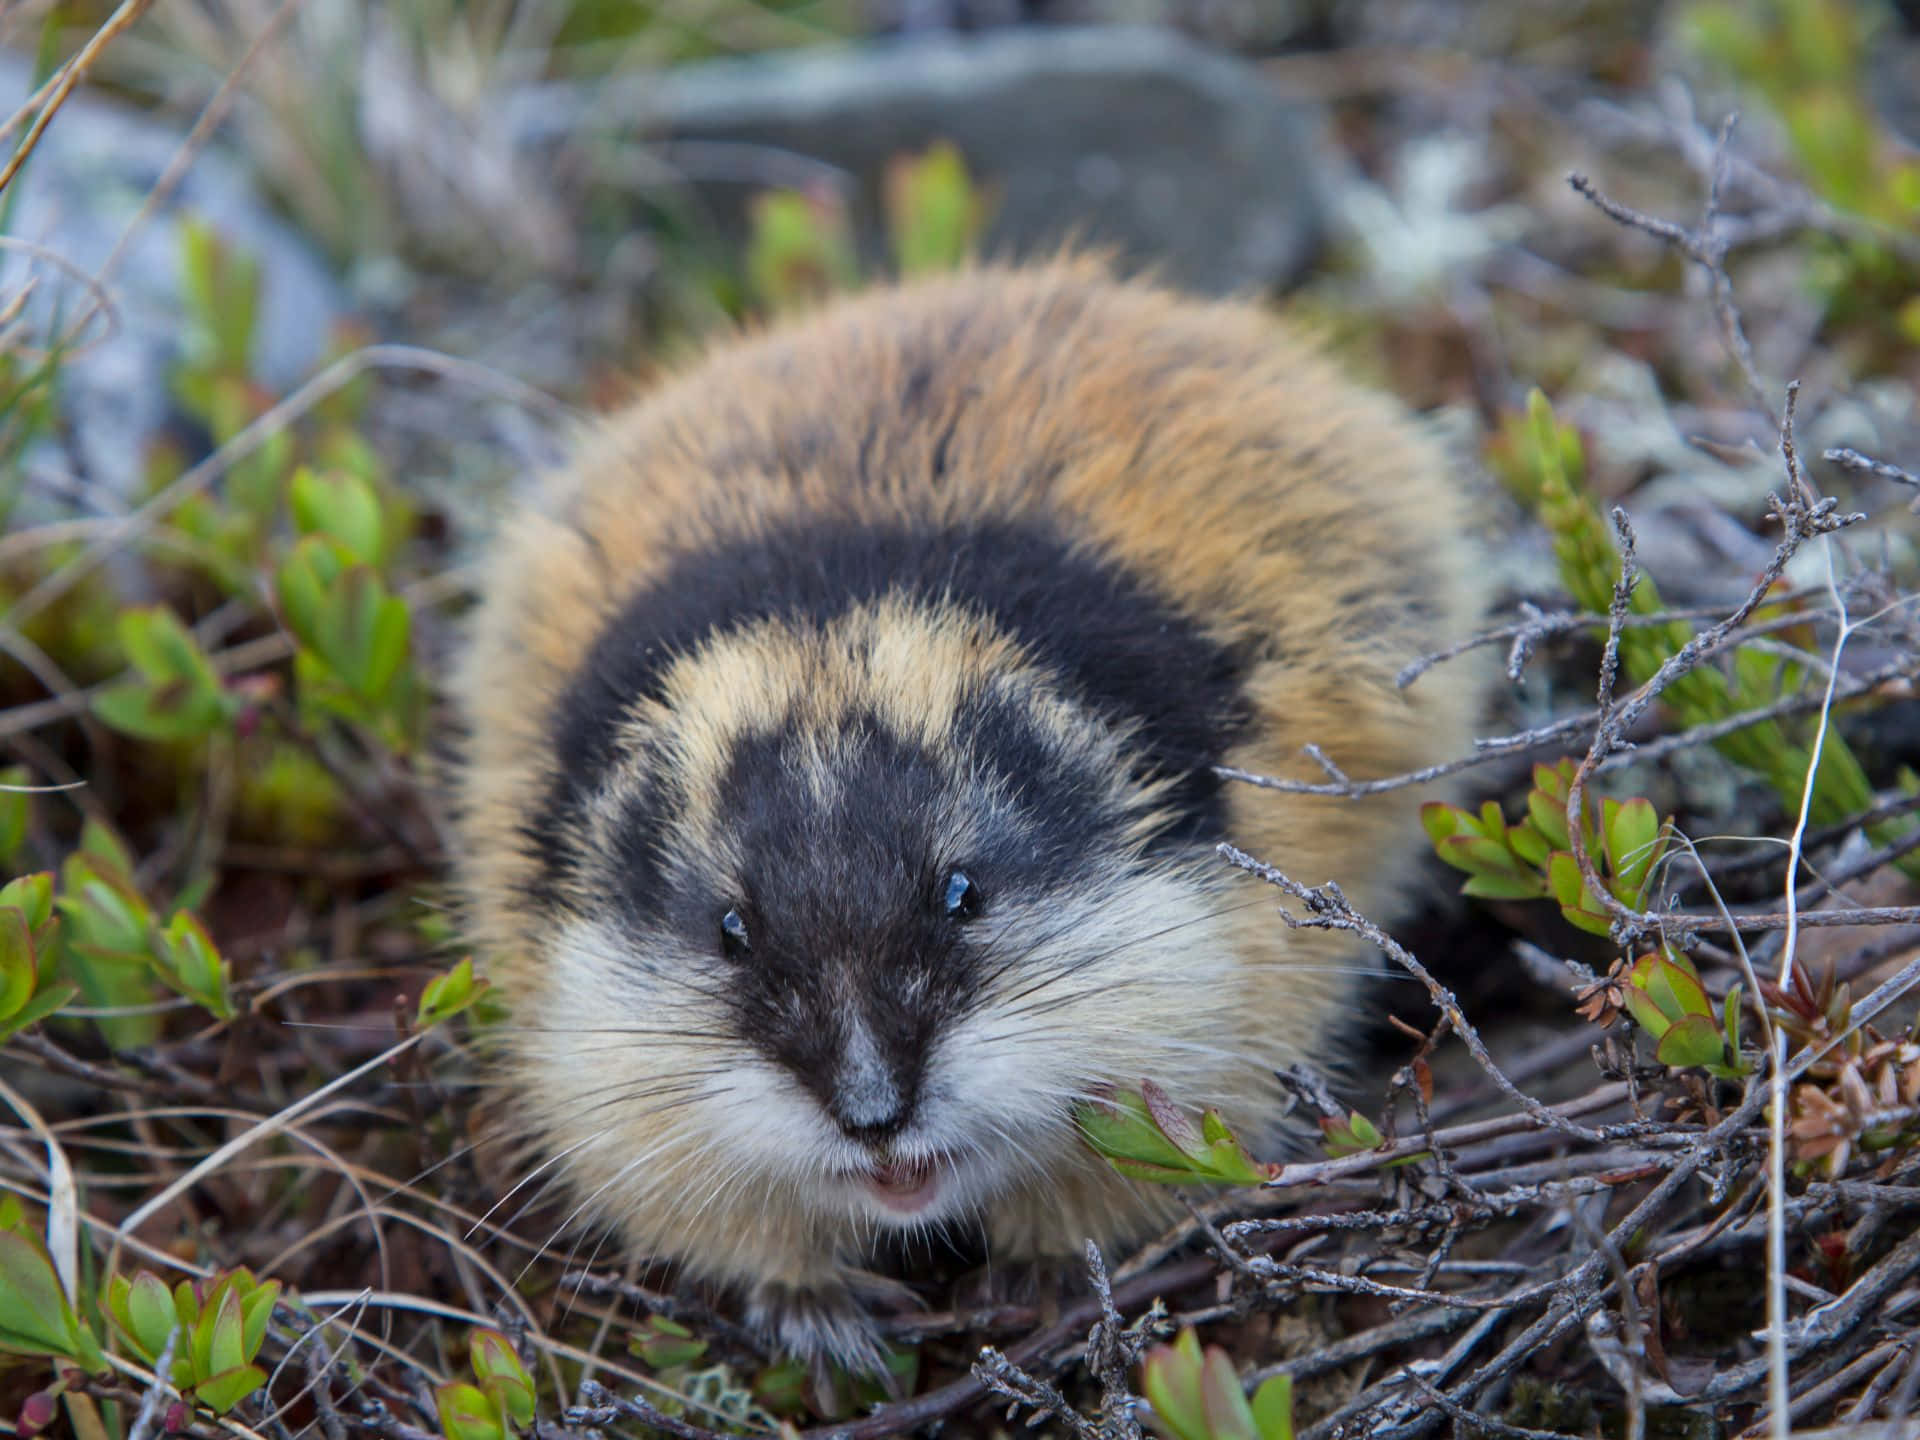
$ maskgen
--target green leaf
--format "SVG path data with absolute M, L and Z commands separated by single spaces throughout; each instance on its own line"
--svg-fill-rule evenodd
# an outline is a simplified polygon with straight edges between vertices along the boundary
M 1633 1020 L 1657 1040 L 1663 1037 L 1674 1022 L 1643 989 L 1629 983 L 1621 992 L 1622 1003 Z
M 755 1399 L 772 1414 L 783 1416 L 797 1413 L 806 1402 L 808 1371 L 806 1362 L 790 1359 L 784 1359 L 765 1366 L 753 1376 L 752 1392 Z
M 1510 878 L 1527 876 L 1528 872 L 1504 843 L 1481 835 L 1457 834 L 1438 844 L 1437 852 L 1444 861 L 1473 875 Z
M 1325 1137 L 1324 1146 L 1326 1153 L 1333 1159 L 1377 1149 L 1383 1145 L 1385 1139 L 1367 1116 L 1354 1109 L 1344 1118 L 1322 1117 L 1319 1123 Z
M 1537 761 L 1532 770 L 1533 789 L 1558 807 L 1557 812 L 1564 823 L 1567 802 L 1571 795 L 1572 779 L 1577 767 L 1571 759 L 1565 758 L 1551 765 Z
M 1507 834 L 1507 842 L 1516 855 L 1528 866 L 1544 870 L 1553 848 L 1530 819 L 1509 828 Z M 1545 894 L 1543 881 L 1539 893 Z
M 450 970 L 432 980 L 423 988 L 416 1015 L 416 1028 L 424 1030 L 466 1011 L 490 988 L 490 981 L 475 979 L 471 956 L 463 959 Z
M 504 1418 L 498 1405 L 477 1386 L 462 1381 L 439 1386 L 434 1392 L 443 1435 L 449 1440 L 507 1440 Z
M 254 1286 L 241 1300 L 243 1323 L 243 1351 L 249 1362 L 256 1357 L 264 1341 L 274 1307 L 282 1290 L 282 1281 L 270 1280 Z
M 47 986 L 39 991 L 20 1011 L 0 1022 L 0 1042 L 22 1031 L 56 1013 L 67 1005 L 80 993 L 78 985 L 62 981 Z
M 1293 1416 L 1294 1404 L 1292 1376 L 1282 1373 L 1270 1377 L 1257 1388 L 1252 1401 L 1252 1412 L 1261 1440 L 1293 1440 L 1294 1432 Z
M 1230 1136 L 1209 1146 L 1206 1164 L 1207 1178 L 1221 1184 L 1252 1185 L 1263 1183 L 1269 1176 L 1269 1172 L 1251 1157 L 1237 1139 Z
M 470 1335 L 469 1346 L 471 1367 L 482 1388 L 491 1394 L 515 1423 L 523 1426 L 531 1424 L 534 1411 L 534 1387 L 507 1337 L 497 1330 L 476 1330 Z
M 54 878 L 51 872 L 41 872 L 17 878 L 0 888 L 0 908 L 11 907 L 21 910 L 30 930 L 36 931 L 50 919 L 53 911 Z
M 62 892 L 54 904 L 62 920 L 63 944 L 70 973 L 92 1006 L 138 1005 L 152 998 L 148 938 L 152 917 L 149 906 L 113 857 L 115 844 L 109 834 L 90 824 L 83 832 L 83 849 L 69 854 L 62 867 Z M 115 1048 L 149 1043 L 158 1035 L 158 1017 L 151 1015 L 102 1016 L 97 1022 L 104 1039 Z
M 162 979 L 174 990 L 204 1007 L 219 1020 L 231 1020 L 236 1013 L 231 994 L 231 967 L 218 953 L 202 923 L 187 910 L 177 913 L 163 931 L 155 934 L 150 950 Z
M 858 273 L 845 207 L 834 196 L 805 194 L 789 190 L 763 193 L 751 201 L 749 214 L 751 232 L 747 257 L 748 280 L 759 302 L 776 309 L 798 304 L 851 284 Z
M 488 1380 L 483 1388 L 495 1402 L 501 1411 L 516 1425 L 523 1427 L 531 1425 L 535 1412 L 535 1394 L 529 1382 L 502 1375 L 496 1375 Z
M 18 907 L 0 907 L 0 1020 L 10 1018 L 24 1008 L 35 992 L 38 984 L 38 971 L 32 932 L 26 915 Z
M 1139 1092 L 1117 1092 L 1107 1104 L 1082 1106 L 1077 1113 L 1082 1134 L 1088 1145 L 1122 1173 L 1136 1179 L 1175 1184 L 1258 1184 L 1267 1178 L 1270 1171 L 1247 1153 L 1217 1111 L 1204 1111 L 1198 1125 L 1152 1081 L 1142 1081 Z
M 34 1239 L 17 1230 L 0 1231 L 0 1352 L 50 1357 L 70 1361 L 91 1374 L 107 1369 L 101 1349 L 74 1314 L 45 1249 Z
M 664 1370 L 691 1364 L 709 1349 L 708 1342 L 696 1339 L 686 1327 L 661 1316 L 655 1315 L 648 1318 L 646 1330 L 635 1335 L 629 1340 L 629 1351 L 653 1369 Z
M 68 882 L 57 904 L 72 927 L 76 943 L 129 958 L 144 953 L 152 914 L 144 898 L 120 877 L 90 871 L 84 856 L 69 856 Z
M 134 862 L 124 843 L 104 824 L 90 818 L 83 826 L 79 851 L 96 862 L 93 868 L 98 873 L 132 877 Z
M 216 1303 L 208 1313 L 203 1313 L 202 1325 L 209 1333 L 203 1370 L 205 1374 L 218 1374 L 239 1368 L 248 1362 L 245 1347 L 245 1323 L 237 1287 L 229 1282 L 222 1290 Z
M 1657 952 L 1650 952 L 1638 961 L 1629 973 L 1630 985 L 1644 991 L 1669 1021 L 1677 1022 L 1689 1017 L 1705 1017 L 1711 1022 L 1713 1015 L 1712 1005 L 1690 964 L 1679 963 Z
M 197 690 L 181 682 L 132 681 L 111 686 L 93 696 L 90 708 L 103 723 L 135 738 L 164 743 L 190 741 L 208 736 L 223 728 L 231 717 L 225 695 L 218 687 L 208 691 Z
M 213 1351 L 221 1304 L 231 1288 L 229 1277 L 221 1276 L 195 1300 L 195 1316 L 187 1336 L 191 1374 L 197 1379 L 244 1362 L 244 1355 L 235 1353 L 223 1364 L 215 1358 Z M 176 1286 L 176 1307 L 180 1297 Z
M 377 566 L 385 559 L 386 546 L 382 505 L 372 485 L 362 476 L 344 472 L 322 476 L 303 465 L 294 472 L 289 491 L 290 506 L 297 528 L 304 534 L 322 533 L 337 541 L 355 560 Z
M 958 267 L 973 249 L 986 216 L 986 206 L 971 180 L 963 157 L 952 143 L 940 140 L 919 157 L 899 157 L 887 167 L 883 189 L 890 238 L 899 272 L 904 276 Z
M 1676 1067 L 1705 1066 L 1722 1063 L 1725 1056 L 1724 1042 L 1715 1021 L 1708 1016 L 1688 1015 L 1672 1025 L 1660 1039 L 1656 1049 L 1656 1057 L 1661 1063 Z
M 284 620 L 305 649 L 314 655 L 355 694 L 371 702 L 384 699 L 407 654 L 411 620 L 405 602 L 391 595 L 369 567 L 354 563 L 353 553 L 327 535 L 313 534 L 300 541 L 283 562 L 275 578 Z
M 179 1323 L 173 1300 L 164 1283 L 150 1272 L 142 1271 L 130 1281 L 124 1276 L 115 1276 L 110 1285 L 107 1310 L 142 1357 L 149 1364 L 155 1363 Z
M 1602 819 L 1608 868 L 1613 878 L 1615 896 L 1630 904 L 1643 888 L 1659 855 L 1660 821 L 1650 801 L 1639 797 L 1624 803 L 1607 797 L 1602 802 Z
M 214 673 L 210 662 L 191 633 L 168 606 L 158 605 L 124 611 L 117 624 L 118 639 L 133 666 L 149 680 L 212 679 Z
M 882 1362 L 886 1371 L 886 1380 L 879 1375 L 851 1376 L 850 1397 L 857 1407 L 871 1410 L 897 1396 L 912 1394 L 916 1386 L 919 1370 L 919 1348 L 895 1349 L 883 1346 Z
M 1441 802 L 1429 802 L 1421 806 L 1419 812 L 1421 821 L 1431 840 L 1436 846 L 1457 833 L 1461 833 L 1469 817 L 1455 807 Z
M 1732 667 L 1737 693 L 1743 704 L 1756 707 L 1777 700 L 1783 692 L 1782 675 L 1785 668 L 1785 656 L 1749 647 L 1738 647 L 1732 653 Z
M 1260 1440 L 1253 1413 L 1247 1401 L 1235 1367 L 1226 1352 L 1216 1347 L 1208 1347 L 1203 1366 L 1202 1389 L 1203 1407 L 1209 1434 L 1216 1440 Z
M 353 562 L 350 554 L 329 536 L 314 534 L 298 542 L 276 570 L 275 583 L 285 624 L 308 650 L 319 651 L 328 593 L 340 574 Z
M 1209 1440 L 1202 1386 L 1204 1363 L 1196 1333 L 1190 1327 L 1183 1330 L 1172 1346 L 1154 1346 L 1148 1353 L 1142 1367 L 1142 1389 L 1158 1420 L 1178 1440 Z
M 1149 1114 L 1144 1100 L 1135 1092 L 1117 1091 L 1105 1104 L 1080 1106 L 1076 1118 L 1084 1139 L 1098 1153 L 1112 1161 L 1125 1161 L 1167 1168 L 1184 1173 L 1188 1167 L 1187 1157 L 1162 1133 Z
M 262 1387 L 268 1380 L 267 1372 L 257 1366 L 249 1364 L 219 1371 L 198 1381 L 193 1388 L 194 1398 L 218 1414 L 224 1415 L 246 1397 Z
M 1178 1167 L 1109 1156 L 1108 1163 L 1123 1176 L 1140 1181 L 1176 1185 L 1193 1185 L 1200 1179 L 1185 1159 Z
M 1567 789 L 1559 786 L 1560 775 L 1539 763 L 1534 769 L 1534 786 L 1526 795 L 1526 817 L 1554 851 L 1572 851 L 1572 834 L 1567 827 Z
M 376 700 L 385 696 L 408 651 L 411 618 L 404 602 L 388 594 L 372 571 L 359 568 L 349 573 L 345 581 L 347 616 L 352 627 L 354 668 L 351 672 L 357 690 L 365 697 Z
M 0 1232 L 0 1351 L 16 1354 L 41 1355 L 69 1358 L 65 1317 L 71 1310 L 48 1257 L 37 1243 L 15 1230 Z
M 1604 936 L 1611 933 L 1611 919 L 1587 890 L 1575 856 L 1568 851 L 1556 851 L 1549 859 L 1547 875 L 1548 885 L 1567 919 L 1581 929 Z
M 212 664 L 191 632 L 167 606 L 154 606 L 123 612 L 116 628 L 120 644 L 142 679 L 113 686 L 94 698 L 93 709 L 104 722 L 136 737 L 160 741 L 190 740 L 210 733 L 227 723 L 236 709 Z
M 1499 900 L 1520 900 L 1542 898 L 1546 892 L 1546 884 L 1540 876 L 1532 874 L 1502 875 L 1478 874 L 1470 877 L 1461 887 L 1461 893 L 1476 898 Z

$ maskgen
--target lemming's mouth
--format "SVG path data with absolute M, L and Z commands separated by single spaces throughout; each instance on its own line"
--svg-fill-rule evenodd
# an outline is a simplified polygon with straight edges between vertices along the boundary
M 901 1216 L 915 1215 L 925 1210 L 937 1199 L 942 1187 L 942 1169 L 932 1161 L 924 1159 L 878 1161 L 866 1171 L 862 1178 L 869 1193 L 888 1211 Z

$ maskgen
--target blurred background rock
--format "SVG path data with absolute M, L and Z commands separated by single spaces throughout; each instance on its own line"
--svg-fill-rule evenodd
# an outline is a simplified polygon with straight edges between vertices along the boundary
M 1808 134 L 1873 118 L 1872 146 L 1912 145 L 1920 49 L 1913 6 L 1876 0 L 1565 0 L 1551 5 L 1392 0 L 348 0 L 157 0 L 111 46 L 10 194 L 10 251 L 0 286 L 38 277 L 29 303 L 40 322 L 92 302 L 77 276 L 98 266 L 176 151 L 192 158 L 109 276 L 115 333 L 86 348 L 60 398 L 72 454 L 41 465 L 129 494 L 143 440 L 179 424 L 165 379 L 181 340 L 178 219 L 197 214 L 261 266 L 256 377 L 283 394 L 349 316 L 366 335 L 440 348 L 587 406 L 611 399 L 692 338 L 762 307 L 752 251 L 767 194 L 803 195 L 821 232 L 845 239 L 847 274 L 885 271 L 889 169 L 950 141 L 978 193 L 983 253 L 1019 257 L 1078 239 L 1202 291 L 1287 294 L 1373 375 L 1471 438 L 1517 401 L 1522 381 L 1559 377 L 1577 411 L 1610 418 L 1601 445 L 1623 482 L 1660 472 L 1683 510 L 1705 493 L 1757 502 L 1764 465 L 1703 477 L 1686 425 L 1744 444 L 1754 417 L 1692 395 L 1655 422 L 1639 410 L 1675 369 L 1713 368 L 1711 335 L 1642 287 L 1672 269 L 1672 256 L 1611 230 L 1563 186 L 1566 170 L 1621 166 L 1625 192 L 1666 214 L 1697 209 L 1702 127 L 1740 107 L 1739 173 L 1790 173 L 1810 157 Z M 440 504 L 484 504 L 503 478 L 559 453 L 552 427 L 433 385 L 393 382 L 371 406 L 377 443 Z M 20 101 L 36 65 L 73 51 L 110 12 L 97 0 L 42 0 L 0 14 L 0 99 Z M 1761 283 L 1747 295 L 1767 372 L 1802 363 L 1831 302 L 1798 283 Z M 1752 562 L 1756 538 L 1704 518 L 1659 532 L 1684 578 Z M 1818 126 L 1789 112 L 1821 64 L 1847 95 Z M 1885 378 L 1850 414 L 1907 414 L 1905 381 Z M 189 127 L 211 102 L 219 122 L 182 151 Z M 1596 282 L 1590 260 L 1603 249 L 1614 272 Z M 1754 274 L 1799 257 L 1757 255 Z

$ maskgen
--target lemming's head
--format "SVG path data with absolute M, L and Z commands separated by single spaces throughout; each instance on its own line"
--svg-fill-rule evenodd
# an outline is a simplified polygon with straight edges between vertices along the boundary
M 1211 927 L 1223 907 L 1210 848 L 1213 782 L 1169 773 L 1135 718 L 1093 701 L 1054 655 L 962 597 L 883 590 L 826 611 L 761 613 L 670 647 L 602 640 L 593 687 L 576 687 L 559 722 L 567 764 L 536 837 L 546 856 L 539 1020 L 520 1047 L 543 1096 L 570 1096 L 547 1117 L 559 1147 L 598 1151 L 613 1213 L 642 1193 L 693 1206 L 727 1187 L 793 1196 L 822 1215 L 898 1226 L 945 1222 L 1027 1178 L 1082 1161 L 1072 1110 L 1102 1085 L 1154 1074 L 1208 1079 L 1233 1062 L 1213 1046 L 1222 1026 L 1209 980 L 1232 963 Z M 1166 703 L 1216 704 L 1217 695 L 1195 693 Z

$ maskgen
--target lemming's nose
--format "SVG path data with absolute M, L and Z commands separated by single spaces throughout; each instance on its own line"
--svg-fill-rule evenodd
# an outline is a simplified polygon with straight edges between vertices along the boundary
M 848 1137 L 868 1145 L 882 1142 L 902 1131 L 911 1117 L 912 1097 L 910 1086 L 887 1061 L 865 1024 L 855 1021 L 845 1042 L 828 1109 L 834 1120 Z

